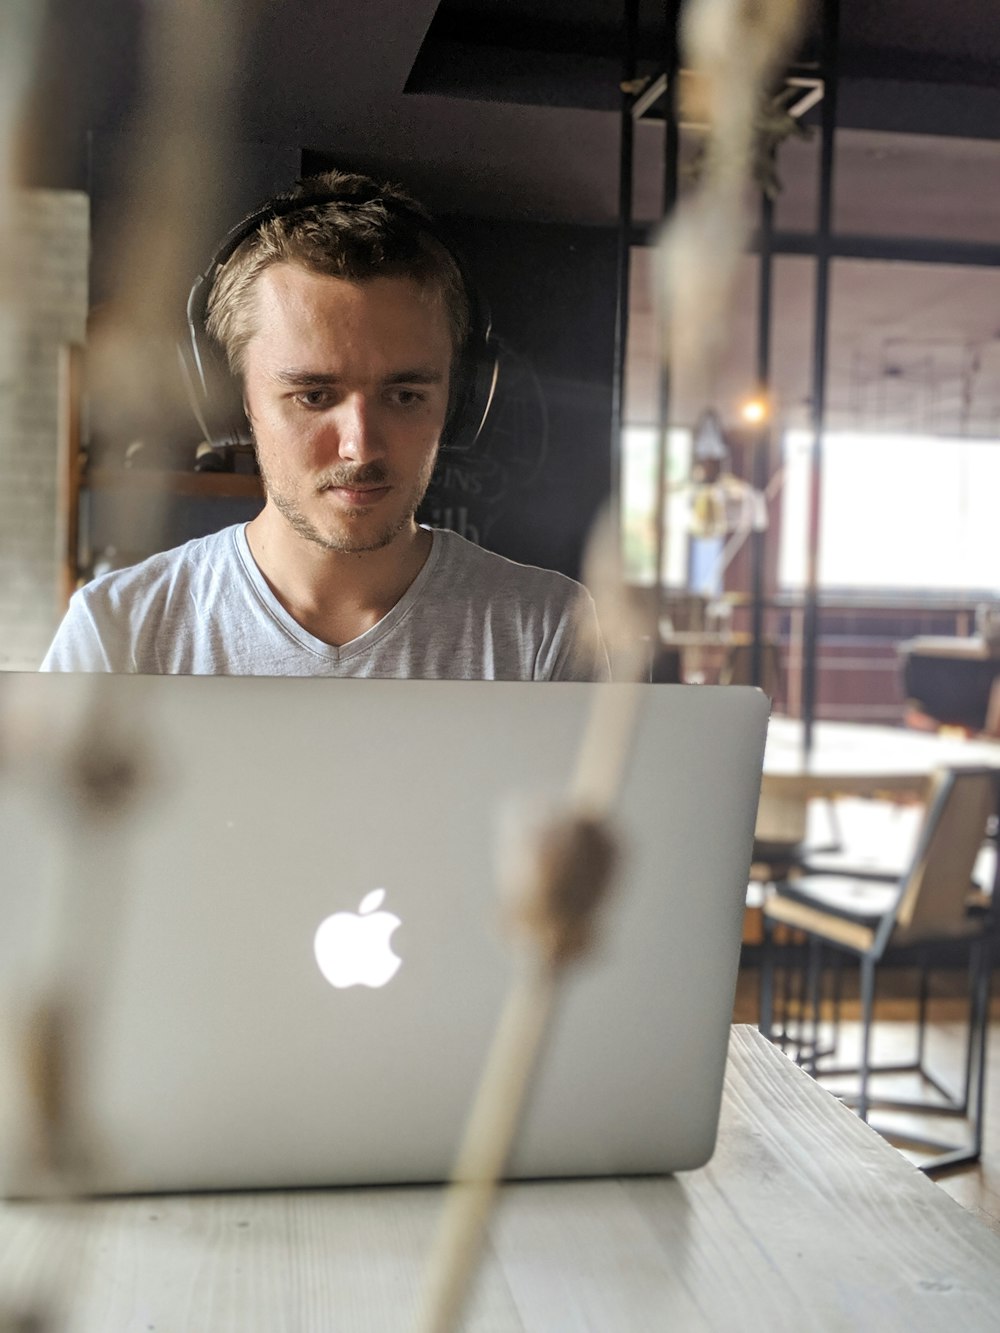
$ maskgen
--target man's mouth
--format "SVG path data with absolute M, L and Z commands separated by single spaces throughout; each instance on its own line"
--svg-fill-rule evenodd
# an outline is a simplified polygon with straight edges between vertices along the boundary
M 384 485 L 375 485 L 353 486 L 331 485 L 323 489 L 329 491 L 350 505 L 359 507 L 374 504 L 390 491 L 390 486 Z

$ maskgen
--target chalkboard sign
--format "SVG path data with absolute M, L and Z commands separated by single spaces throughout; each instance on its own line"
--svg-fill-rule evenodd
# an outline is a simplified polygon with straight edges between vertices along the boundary
M 549 416 L 545 389 L 529 360 L 506 344 L 499 345 L 498 392 L 482 435 L 470 449 L 443 448 L 422 511 L 422 518 L 434 526 L 450 528 L 478 544 L 489 547 L 492 528 L 505 512 L 516 512 L 546 466 L 549 444 Z

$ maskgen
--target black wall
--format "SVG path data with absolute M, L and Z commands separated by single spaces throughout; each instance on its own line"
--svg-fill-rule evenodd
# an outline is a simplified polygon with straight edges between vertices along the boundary
M 490 306 L 495 334 L 501 345 L 501 376 L 493 406 L 481 438 L 470 454 L 444 454 L 423 514 L 429 521 L 453 528 L 510 558 L 578 575 L 583 546 L 594 516 L 609 494 L 616 255 L 614 234 L 602 229 L 541 223 L 472 221 L 446 218 L 445 230 L 461 253 L 465 267 Z

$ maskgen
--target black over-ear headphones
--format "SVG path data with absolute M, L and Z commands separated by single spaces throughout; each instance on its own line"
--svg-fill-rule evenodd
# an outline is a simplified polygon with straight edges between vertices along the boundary
M 260 207 L 229 231 L 219 245 L 208 267 L 194 281 L 187 302 L 188 343 L 179 347 L 182 372 L 191 405 L 206 440 L 235 439 L 248 433 L 242 410 L 242 394 L 229 371 L 224 357 L 204 327 L 210 295 L 220 270 L 246 239 L 268 221 L 333 202 L 348 210 L 379 201 L 392 216 L 435 241 L 454 262 L 465 292 L 469 315 L 469 332 L 453 366 L 451 396 L 441 447 L 453 450 L 468 450 L 476 443 L 487 418 L 498 380 L 498 350 L 493 338 L 489 307 L 470 280 L 461 259 L 428 216 L 373 186 L 371 193 L 346 195 L 324 188 L 278 197 Z

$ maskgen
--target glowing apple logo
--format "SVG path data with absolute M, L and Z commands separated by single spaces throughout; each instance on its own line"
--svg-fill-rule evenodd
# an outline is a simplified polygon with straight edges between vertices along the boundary
M 338 912 L 325 919 L 318 927 L 314 939 L 314 951 L 318 965 L 325 979 L 337 989 L 360 985 L 376 988 L 384 986 L 394 976 L 402 961 L 391 949 L 389 938 L 402 921 L 390 912 L 377 910 L 385 899 L 386 889 L 379 888 L 368 893 L 361 902 L 358 913 Z

